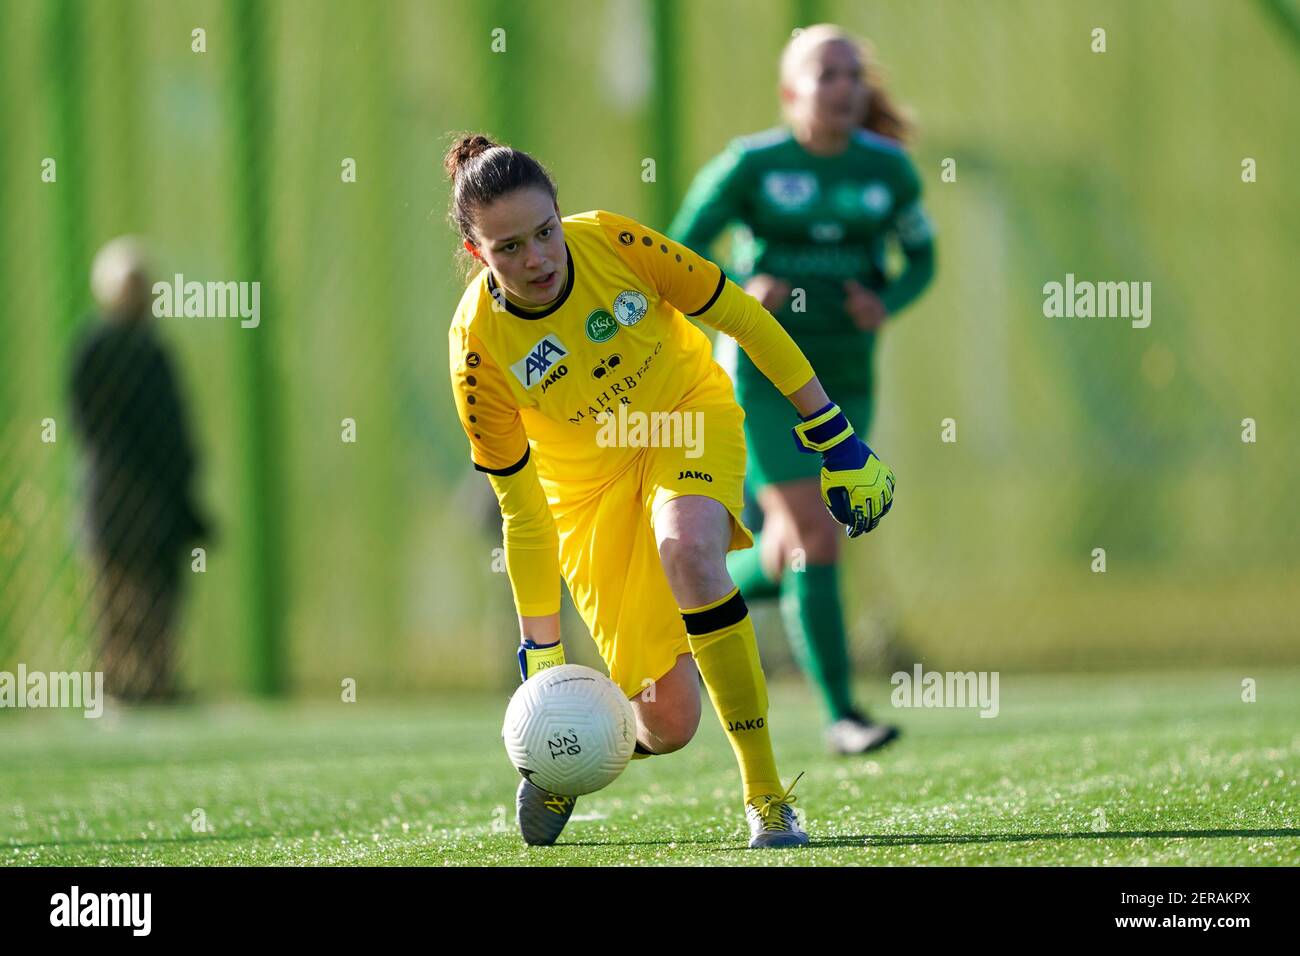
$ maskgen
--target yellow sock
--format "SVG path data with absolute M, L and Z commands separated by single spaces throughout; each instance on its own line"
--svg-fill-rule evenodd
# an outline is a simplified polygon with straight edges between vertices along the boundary
M 703 607 L 682 611 L 692 653 L 740 767 L 745 803 L 763 794 L 782 794 L 767 722 L 768 701 L 765 680 L 761 667 L 753 625 L 743 598 L 737 589 L 717 601 Z

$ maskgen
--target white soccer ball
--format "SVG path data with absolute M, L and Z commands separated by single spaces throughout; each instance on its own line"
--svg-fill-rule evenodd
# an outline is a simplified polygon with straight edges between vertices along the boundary
M 574 664 L 564 664 L 541 671 L 522 684 L 512 697 L 506 713 L 502 733 L 508 756 L 517 770 L 537 786 L 552 793 L 574 797 L 598 791 L 616 779 L 627 766 L 636 744 L 635 719 L 631 703 L 611 679 L 591 668 Z

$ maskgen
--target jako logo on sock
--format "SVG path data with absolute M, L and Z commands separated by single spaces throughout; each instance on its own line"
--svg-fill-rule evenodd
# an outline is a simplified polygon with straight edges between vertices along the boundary
M 743 721 L 728 721 L 727 726 L 728 732 L 762 729 L 765 722 L 764 718 L 760 717 Z

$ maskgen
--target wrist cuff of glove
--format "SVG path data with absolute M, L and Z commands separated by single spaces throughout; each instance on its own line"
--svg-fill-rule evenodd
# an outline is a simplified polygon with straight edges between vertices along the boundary
M 522 679 L 526 680 L 540 671 L 566 663 L 562 642 L 557 642 L 546 645 L 538 645 L 529 638 L 521 644 L 518 653 L 521 675 Z
M 852 427 L 838 405 L 831 403 L 803 420 L 793 428 L 794 437 L 800 450 L 809 453 L 824 453 L 845 440 L 854 434 Z

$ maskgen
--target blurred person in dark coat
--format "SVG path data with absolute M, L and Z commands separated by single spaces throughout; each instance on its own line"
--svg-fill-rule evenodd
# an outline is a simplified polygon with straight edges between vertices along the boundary
M 125 701 L 156 701 L 176 698 L 176 620 L 191 545 L 208 537 L 208 527 L 191 498 L 197 460 L 186 422 L 177 376 L 151 322 L 151 279 L 141 244 L 128 236 L 105 244 L 93 261 L 91 285 L 100 312 L 76 347 L 71 380 L 73 423 L 88 452 L 88 526 L 98 571 L 100 662 L 107 692 Z

